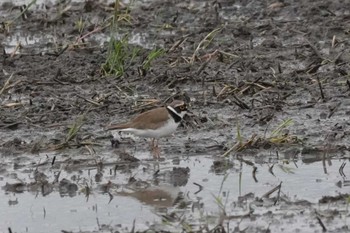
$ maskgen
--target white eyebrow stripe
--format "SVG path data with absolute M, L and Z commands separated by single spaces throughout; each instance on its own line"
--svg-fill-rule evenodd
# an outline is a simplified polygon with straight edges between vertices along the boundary
M 177 112 L 173 107 L 169 106 L 167 106 L 168 109 L 178 116 L 182 118 L 183 117 L 179 114 Z

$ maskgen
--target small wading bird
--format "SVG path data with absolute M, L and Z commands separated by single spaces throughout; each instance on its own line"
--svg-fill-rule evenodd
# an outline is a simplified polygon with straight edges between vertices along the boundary
M 180 100 L 174 100 L 171 104 L 165 107 L 161 107 L 150 110 L 142 113 L 129 122 L 121 124 L 112 125 L 107 128 L 109 130 L 116 130 L 125 132 L 129 132 L 137 136 L 149 138 L 152 138 L 151 147 L 152 153 L 155 159 L 160 157 L 160 150 L 158 146 L 158 139 L 169 135 L 173 133 L 177 128 L 181 121 L 188 111 L 187 106 L 185 102 Z

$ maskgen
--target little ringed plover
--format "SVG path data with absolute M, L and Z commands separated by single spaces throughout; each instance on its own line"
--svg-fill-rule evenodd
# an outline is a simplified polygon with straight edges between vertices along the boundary
M 160 154 L 160 151 L 158 147 L 158 139 L 169 135 L 175 132 L 177 128 L 181 121 L 188 111 L 187 106 L 185 102 L 181 100 L 174 100 L 172 103 L 165 107 L 159 107 L 142 113 L 129 122 L 120 124 L 112 125 L 108 126 L 108 130 L 115 130 L 132 133 L 137 136 L 148 138 L 153 138 L 151 145 L 152 151 L 155 158 L 159 158 Z

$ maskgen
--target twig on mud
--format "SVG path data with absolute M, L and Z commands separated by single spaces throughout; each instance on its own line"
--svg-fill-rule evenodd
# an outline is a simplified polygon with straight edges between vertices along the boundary
M 194 193 L 195 194 L 197 194 L 203 190 L 203 186 L 195 182 L 192 183 L 200 188 L 199 189 L 199 190 Z
M 211 229 L 208 231 L 206 232 L 226 232 L 226 231 L 223 225 L 223 222 L 226 217 L 226 215 L 221 214 L 218 221 L 219 222 L 218 225 L 217 225 L 212 229 Z M 185 232 L 191 232 L 191 230 L 187 231 Z M 228 230 L 227 232 L 229 232 Z
M 170 49 L 166 51 L 168 53 L 173 51 L 187 40 L 189 36 L 189 35 L 190 34 L 186 35 L 182 38 L 174 43 L 174 44 Z
M 91 105 L 82 115 L 78 116 L 76 120 L 70 128 L 68 133 L 67 133 L 66 137 L 62 143 L 53 146 L 52 150 L 59 150 L 64 148 L 68 146 L 78 146 L 95 145 L 99 145 L 101 144 L 91 142 L 89 141 L 83 142 L 79 142 L 75 144 L 70 145 L 69 142 L 76 137 L 79 131 L 85 122 L 85 117 L 87 113 L 91 110 Z
M 49 23 L 55 23 L 61 19 L 66 12 L 70 10 L 72 6 L 70 5 L 66 5 L 70 3 L 67 3 L 63 9 L 63 7 L 61 8 L 60 6 L 59 11 L 59 12 L 48 20 L 46 21 Z
M 108 204 L 110 204 L 114 197 L 109 191 L 107 192 L 109 196 L 109 200 Z
M 270 166 L 268 170 L 269 170 L 269 171 L 274 177 L 275 175 L 273 172 L 273 170 L 274 164 Z
M 321 97 L 324 102 L 325 98 L 323 91 L 322 85 L 318 76 L 317 75 L 317 80 L 320 91 Z
M 204 62 L 198 69 L 196 73 L 196 75 L 200 75 L 202 71 L 206 68 L 210 60 L 208 60 Z
M 321 62 L 319 63 L 314 62 L 314 63 L 311 64 L 304 70 L 307 74 L 311 74 L 316 73 L 318 69 L 322 66 Z
M 279 74 L 282 74 L 283 73 L 280 62 L 278 62 L 278 70 Z
M 98 230 L 101 230 L 101 226 L 99 222 L 99 219 L 100 218 L 96 217 L 97 227 L 98 225 Z
M 53 166 L 55 162 L 56 158 L 56 156 L 54 156 L 51 163 L 51 166 Z
M 15 49 L 13 51 L 10 56 L 12 59 L 16 54 L 16 52 L 23 46 L 18 42 L 16 45 Z
M 240 142 L 238 142 L 223 154 L 220 156 L 224 157 L 228 156 L 231 152 L 235 150 L 236 151 L 240 151 L 244 149 L 246 147 L 250 145 L 254 142 L 257 135 L 255 134 L 252 135 L 252 136 L 247 142 L 243 143 L 239 141 Z
M 240 146 L 240 142 L 238 142 L 234 145 L 228 150 L 223 154 L 220 156 L 225 157 L 228 155 L 233 151 Z
M 253 168 L 252 175 L 255 182 L 257 183 L 258 181 L 256 177 L 257 168 L 255 165 Z
M 302 142 L 297 137 L 293 135 L 289 135 L 289 133 L 284 133 L 283 130 L 287 127 L 292 124 L 292 120 L 288 119 L 284 121 L 268 136 L 265 135 L 262 137 L 255 134 L 252 135 L 249 140 L 243 143 L 243 141 L 240 134 L 239 127 L 237 127 L 237 141 L 239 141 L 223 154 L 220 156 L 225 156 L 229 155 L 232 151 L 241 151 L 249 147 L 252 147 L 263 146 L 267 144 L 281 144 L 298 143 Z
M 347 79 L 346 83 L 348 87 L 348 91 L 350 91 L 350 81 L 348 80 Z
M 334 106 L 331 108 L 330 107 L 330 112 L 327 117 L 328 118 L 332 117 L 333 115 L 341 104 L 341 102 L 338 103 Z
M 255 164 L 252 162 L 248 160 L 243 159 L 242 156 L 237 156 L 237 160 L 238 160 L 250 166 L 255 167 Z
M 59 172 L 58 170 L 58 173 L 54 175 L 54 179 L 53 183 L 58 183 L 59 182 L 59 178 L 61 174 L 62 168 Z
M 256 134 L 253 134 L 249 140 L 245 143 L 244 144 L 240 144 L 240 145 L 237 149 L 237 151 L 240 151 L 249 146 L 253 144 L 256 140 L 255 140 L 257 136 Z
M 9 78 L 8 78 L 4 84 L 3 88 L 0 90 L 0 95 L 6 90 L 9 88 L 10 88 L 10 82 L 13 77 L 14 73 L 12 73 Z
M 13 19 L 12 21 L 8 22 L 8 24 L 11 24 L 15 21 L 21 17 L 28 11 L 31 6 L 35 4 L 37 0 L 32 0 L 27 6 L 26 8 L 22 10 L 20 14 Z
M 339 173 L 342 177 L 346 177 L 345 173 L 344 172 L 344 168 L 346 164 L 346 162 L 343 162 L 340 167 L 339 169 Z
M 13 129 L 17 127 L 18 125 L 22 123 L 23 122 L 12 122 L 14 123 L 4 124 L 0 124 L 0 128 L 4 128 Z
M 334 62 L 333 60 L 334 64 L 337 64 L 342 60 L 340 59 L 344 52 L 345 51 L 342 51 L 338 54 L 337 55 L 334 60 Z
M 134 219 L 133 221 L 132 230 L 131 228 L 131 233 L 134 233 L 135 231 L 135 224 L 136 226 L 135 222 L 136 224 L 136 219 Z
M 214 52 L 205 54 L 205 55 L 199 57 L 198 59 L 201 61 L 209 61 L 213 60 L 214 57 L 217 61 L 224 62 L 224 60 L 225 58 L 229 60 L 231 58 L 242 58 L 238 56 L 238 55 L 230 53 L 220 50 L 216 49 Z M 216 72 L 219 73 L 220 71 Z
M 149 106 L 154 106 L 161 102 L 160 100 L 156 99 L 143 99 L 142 101 L 141 99 L 142 104 L 139 105 L 134 108 L 132 112 L 134 113 L 137 112 L 144 110 L 149 108 Z
M 234 101 L 235 104 L 242 109 L 250 110 L 248 109 L 250 109 L 248 105 L 246 104 L 241 100 L 233 93 L 232 95 L 233 97 L 236 101 Z
M 85 144 L 85 148 L 87 149 L 91 156 L 96 154 L 96 153 L 93 147 L 90 147 L 91 144 L 87 145 L 88 144 Z
M 3 104 L 3 107 L 8 107 L 8 108 L 20 106 L 24 106 L 23 105 L 22 103 L 14 102 L 12 103 Z
M 331 46 L 333 49 L 335 46 L 337 41 L 336 36 L 337 35 L 333 35 Z
M 84 142 L 80 142 L 75 144 L 71 144 L 71 146 L 78 146 L 76 147 L 81 146 L 98 146 L 102 147 L 104 145 L 100 143 L 98 143 L 87 141 L 82 141 Z
M 224 27 L 220 27 L 215 29 L 206 35 L 203 40 L 200 41 L 193 54 L 190 60 L 190 63 L 193 64 L 195 60 L 196 56 L 201 48 L 204 48 L 208 46 L 214 38 L 223 28 Z M 205 47 L 204 44 L 207 43 L 207 44 Z
M 69 131 L 67 135 L 66 136 L 65 143 L 67 143 L 75 137 L 82 126 L 84 124 L 85 114 L 83 114 L 83 115 L 77 118 L 77 119 L 72 126 Z
M 56 73 L 54 78 L 52 79 L 55 81 L 63 85 L 67 85 L 68 84 L 63 82 L 59 80 L 58 81 L 58 77 L 62 75 L 62 71 L 61 68 L 59 68 Z
M 242 88 L 240 91 L 241 94 L 245 93 L 246 91 L 254 86 L 257 86 L 262 89 L 266 89 L 268 87 L 265 87 L 259 84 L 258 83 L 262 77 L 258 77 L 258 78 L 254 80 L 254 81 L 250 83 L 251 82 L 246 82 L 246 87 Z M 237 87 L 240 88 L 244 86 L 239 86 L 241 87 Z
M 319 216 L 316 216 L 316 218 L 318 221 L 318 222 L 322 228 L 323 233 L 324 232 L 327 232 L 327 229 Z M 317 211 L 316 214 L 318 214 Z
M 100 104 L 92 100 L 86 98 L 78 94 L 76 96 L 82 99 L 83 99 L 88 102 L 96 106 L 100 106 Z
M 262 198 L 269 198 L 270 195 L 276 191 L 281 189 L 282 181 L 280 184 L 269 191 L 262 196 Z
M 277 136 L 281 134 L 283 129 L 284 129 L 292 124 L 293 124 L 293 120 L 292 119 L 288 119 L 284 121 L 279 125 L 278 126 L 277 128 L 273 130 L 270 136 L 270 138 Z
M 227 94 L 228 94 L 237 90 L 239 88 L 237 88 L 233 86 L 224 84 L 226 85 L 224 86 L 216 97 L 219 98 L 226 93 Z M 230 90 L 231 89 L 233 90 Z M 227 91 L 228 90 L 230 91 Z
M 103 30 L 111 25 L 111 22 L 107 23 L 106 25 L 97 27 L 93 30 L 80 37 L 79 36 L 76 40 L 76 44 L 77 43 L 83 40 L 87 37 L 95 33 L 99 32 Z
M 277 203 L 280 199 L 281 186 L 282 182 L 281 182 L 279 186 L 279 187 L 276 200 L 275 199 L 274 205 L 278 204 Z
M 117 86 L 119 85 L 114 85 L 115 88 L 119 90 L 118 91 L 122 93 L 125 97 L 129 97 L 131 96 L 127 94 L 127 92 L 122 90 L 121 87 Z M 126 86 L 125 88 L 129 89 L 130 92 L 134 92 L 131 87 Z M 108 94 L 106 95 L 109 96 L 113 94 L 112 92 Z
M 252 82 L 246 82 L 243 84 L 237 87 L 235 87 L 231 85 L 225 85 L 222 89 L 217 96 L 217 98 L 219 98 L 224 95 L 226 95 L 226 96 L 232 93 L 239 93 L 239 95 L 241 95 L 245 93 L 246 91 L 255 86 L 256 86 L 261 89 L 264 90 L 268 89 L 268 87 L 266 87 L 258 83 L 262 77 L 259 77 Z
M 57 57 L 64 53 L 69 47 L 69 45 L 65 45 L 56 55 Z
M 319 58 L 323 61 L 324 60 L 325 60 L 321 55 L 317 49 L 310 41 L 306 39 L 306 41 L 311 48 L 312 48 L 314 52 L 317 56 Z

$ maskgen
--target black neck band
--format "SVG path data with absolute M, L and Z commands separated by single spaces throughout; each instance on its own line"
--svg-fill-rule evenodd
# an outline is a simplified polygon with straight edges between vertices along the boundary
M 175 123 L 179 123 L 182 119 L 182 117 L 177 114 L 170 109 L 169 108 L 165 108 L 167 109 L 169 113 L 172 117 L 174 119 Z

